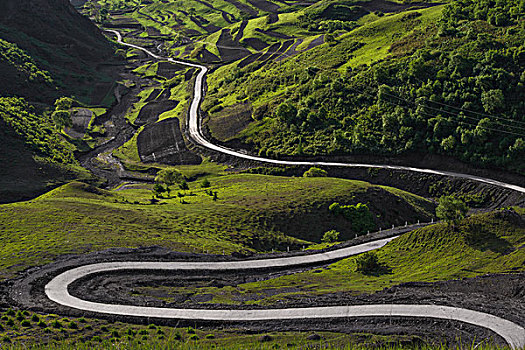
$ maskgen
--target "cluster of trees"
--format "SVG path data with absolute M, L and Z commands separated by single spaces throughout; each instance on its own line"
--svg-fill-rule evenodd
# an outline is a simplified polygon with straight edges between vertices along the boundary
M 48 72 L 38 68 L 32 58 L 28 55 L 15 44 L 0 39 L 0 62 L 13 66 L 17 71 L 26 76 L 28 81 L 32 82 L 34 81 L 47 83 L 51 84 L 53 81 Z
M 177 185 L 181 190 L 185 190 L 189 189 L 185 176 L 178 170 L 174 168 L 167 168 L 159 171 L 155 178 L 155 184 L 153 188 L 153 193 L 155 197 L 161 197 L 166 192 L 169 198 L 172 186 Z
M 53 126 L 52 122 L 49 117 L 36 113 L 33 109 L 24 99 L 18 98 L 4 98 L 0 97 L 0 117 L 3 121 L 8 126 L 8 130 L 23 140 L 29 149 L 39 157 L 48 161 L 63 164 L 76 164 L 71 145 L 64 140 Z
M 335 216 L 342 216 L 351 223 L 351 227 L 353 232 L 360 233 L 364 233 L 374 228 L 375 226 L 374 218 L 367 205 L 362 203 L 358 203 L 354 205 L 341 205 L 338 203 L 332 203 L 329 207 L 329 211 Z
M 71 127 L 72 125 L 71 108 L 74 101 L 68 97 L 61 97 L 55 101 L 55 110 L 52 114 L 52 119 L 56 127 L 59 131 L 66 127 Z
M 268 74 L 250 77 L 250 67 L 235 73 L 237 87 L 243 87 L 246 97 L 253 101 L 270 92 L 293 86 L 285 95 L 287 100 L 272 100 L 255 111 L 255 117 L 264 121 L 264 126 L 245 138 L 245 142 L 254 145 L 261 155 L 277 157 L 283 155 L 399 154 L 414 151 L 450 155 L 468 162 L 501 167 L 525 173 L 525 57 L 524 0 L 488 1 L 460 0 L 447 5 L 439 23 L 431 24 L 426 31 L 412 34 L 412 38 L 404 38 L 402 42 L 410 44 L 392 46 L 392 57 L 372 65 L 355 67 L 342 74 L 332 70 L 321 70 L 314 66 L 304 68 L 290 65 L 278 75 Z M 359 48 L 359 43 L 342 42 L 332 48 L 325 48 L 327 59 L 344 59 L 348 52 L 350 43 Z M 317 55 L 320 50 L 305 55 Z
M 313 31 L 333 32 L 336 30 L 351 30 L 358 26 L 356 22 L 358 19 L 368 13 L 364 8 L 355 5 L 354 1 L 321 1 L 305 10 L 303 15 L 298 17 L 299 25 L 303 28 Z

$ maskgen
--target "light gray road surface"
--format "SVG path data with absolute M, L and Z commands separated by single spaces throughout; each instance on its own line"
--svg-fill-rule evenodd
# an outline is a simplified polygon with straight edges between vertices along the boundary
M 434 305 L 421 305 L 387 304 L 301 308 L 257 310 L 216 310 L 161 308 L 97 303 L 82 300 L 69 294 L 67 286 L 79 279 L 97 273 L 132 270 L 163 270 L 167 271 L 182 270 L 196 271 L 201 270 L 242 270 L 292 266 L 330 261 L 343 258 L 382 247 L 395 237 L 323 253 L 285 258 L 226 262 L 123 262 L 92 264 L 69 270 L 53 278 L 45 287 L 46 294 L 52 301 L 65 306 L 93 312 L 129 316 L 202 320 L 233 321 L 252 321 L 278 319 L 298 319 L 385 316 L 422 317 L 455 320 L 490 329 L 505 339 L 513 349 L 525 348 L 525 329 L 517 324 L 490 314 L 454 307 Z M 117 37 L 120 44 L 142 50 L 154 58 L 166 60 L 200 69 L 195 84 L 195 91 L 190 110 L 190 135 L 199 144 L 210 149 L 244 159 L 276 164 L 287 165 L 367 167 L 403 170 L 465 178 L 506 188 L 525 193 L 525 188 L 485 178 L 450 172 L 399 166 L 364 164 L 321 162 L 300 162 L 275 160 L 248 155 L 210 143 L 202 136 L 198 114 L 198 110 L 202 97 L 204 77 L 208 70 L 205 66 L 161 57 L 139 46 L 123 42 L 119 32 L 111 30 Z
M 119 43 L 126 46 L 141 50 L 156 59 L 160 59 L 200 69 L 195 82 L 194 94 L 189 113 L 189 131 L 190 135 L 195 142 L 209 149 L 243 159 L 273 164 L 297 166 L 299 165 L 312 166 L 345 167 L 378 168 L 407 171 L 440 175 L 462 178 L 493 185 L 525 193 L 525 187 L 506 183 L 492 179 L 453 172 L 402 166 L 374 164 L 354 163 L 324 162 L 300 161 L 288 161 L 265 158 L 242 153 L 238 151 L 214 144 L 205 139 L 201 131 L 200 117 L 198 113 L 203 94 L 203 83 L 205 75 L 208 71 L 207 67 L 198 64 L 181 61 L 170 58 L 161 57 L 146 49 L 139 46 L 123 42 L 122 37 L 118 31 L 112 30 L 106 30 L 115 34 Z
M 53 301 L 59 304 L 77 309 L 107 314 L 141 317 L 199 320 L 230 321 L 254 321 L 278 319 L 298 319 L 385 316 L 424 317 L 461 321 L 490 329 L 504 338 L 512 348 L 519 349 L 525 346 L 525 329 L 507 320 L 485 313 L 460 308 L 435 305 L 413 305 L 397 304 L 344 306 L 253 310 L 215 310 L 162 308 L 107 304 L 85 301 L 69 294 L 68 286 L 77 280 L 93 274 L 121 271 L 143 270 L 180 271 L 223 271 L 286 267 L 332 261 L 380 248 L 397 237 L 389 238 L 332 251 L 309 255 L 284 258 L 222 262 L 118 262 L 87 265 L 69 270 L 57 276 L 48 283 L 45 288 L 46 295 Z

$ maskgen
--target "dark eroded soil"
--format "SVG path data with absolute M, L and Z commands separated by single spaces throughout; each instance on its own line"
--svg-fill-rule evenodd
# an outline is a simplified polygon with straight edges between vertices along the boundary
M 139 135 L 137 141 L 139 156 L 143 162 L 159 162 L 165 164 L 177 165 L 184 164 L 200 164 L 201 158 L 187 148 L 180 129 L 179 120 L 175 118 L 171 118 L 153 124 L 147 125 L 143 131 Z

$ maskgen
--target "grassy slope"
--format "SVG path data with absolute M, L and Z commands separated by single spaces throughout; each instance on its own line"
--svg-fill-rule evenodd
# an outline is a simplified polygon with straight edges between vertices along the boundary
M 308 336 L 313 332 L 265 332 L 268 341 L 260 342 L 261 335 L 241 329 L 196 329 L 192 327 L 170 327 L 154 325 L 142 325 L 83 318 L 67 318 L 56 315 L 43 315 L 26 311 L 21 312 L 9 310 L 0 314 L 0 347 L 11 350 L 26 349 L 116 349 L 178 349 L 182 350 L 201 349 L 274 349 L 284 347 L 290 349 L 301 349 L 320 346 L 330 349 L 355 349 L 373 345 L 395 344 L 399 342 L 406 344 L 411 342 L 418 343 L 419 337 L 408 335 L 400 335 L 384 336 L 364 333 L 356 334 L 344 334 L 332 332 L 316 332 L 322 339 L 309 341 Z M 486 349 L 485 346 L 477 349 Z
M 344 235 L 353 235 L 348 229 L 348 223 L 342 219 L 333 218 L 327 215 L 329 205 L 336 200 L 342 203 L 352 203 L 360 198 L 370 199 L 374 207 L 379 207 L 386 196 L 395 201 L 400 200 L 400 206 L 410 220 L 430 215 L 431 206 L 422 199 L 414 197 L 427 210 L 411 209 L 402 199 L 367 183 L 329 178 L 288 178 L 246 174 L 224 176 L 212 179 L 212 190 L 218 192 L 218 200 L 214 201 L 196 182 L 189 184 L 194 195 L 184 197 L 185 204 L 181 204 L 174 189 L 171 199 L 162 200 L 163 205 L 148 205 L 152 192 L 147 189 L 136 189 L 111 192 L 98 190 L 79 183 L 74 183 L 63 186 L 31 201 L 0 206 L 0 231 L 3 244 L 0 250 L 0 267 L 3 276 L 7 276 L 26 267 L 49 262 L 57 255 L 67 253 L 80 253 L 114 247 L 133 247 L 159 245 L 180 251 L 207 251 L 217 253 L 250 250 L 286 249 L 286 245 L 299 247 L 310 240 L 319 239 L 323 232 L 333 228 L 339 229 Z M 371 191 L 381 191 L 379 195 L 370 195 Z
M 380 262 L 390 268 L 392 272 L 376 275 L 365 275 L 355 271 L 356 257 L 345 259 L 329 266 L 329 268 L 290 275 L 260 282 L 242 284 L 236 287 L 214 288 L 201 288 L 198 293 L 215 293 L 215 299 L 211 302 L 238 303 L 231 299 L 233 295 L 256 293 L 261 293 L 261 299 L 252 303 L 271 304 L 277 300 L 285 300 L 287 295 L 309 293 L 320 294 L 344 291 L 356 294 L 374 292 L 400 283 L 412 281 L 436 281 L 472 277 L 488 273 L 510 273 L 525 270 L 525 209 L 515 209 L 522 215 L 508 215 L 500 211 L 477 215 L 467 218 L 455 227 L 444 224 L 438 224 L 408 233 L 393 241 L 377 252 Z M 288 294 L 285 289 L 280 294 L 265 298 L 264 289 L 293 288 L 300 291 Z
M 362 26 L 338 38 L 336 45 L 323 44 L 313 49 L 279 63 L 267 64 L 264 68 L 248 74 L 243 83 L 239 84 L 235 81 L 228 84 L 222 84 L 236 63 L 221 67 L 209 75 L 207 80 L 209 89 L 206 99 L 217 99 L 224 107 L 236 104 L 243 99 L 246 87 L 252 84 L 260 84 L 270 77 L 291 74 L 299 74 L 305 68 L 313 65 L 329 72 L 345 70 L 349 67 L 355 67 L 362 64 L 370 64 L 387 57 L 390 45 L 397 40 L 436 21 L 440 16 L 443 6 L 438 6 L 416 11 L 421 13 L 418 24 L 408 29 L 406 22 L 401 21 L 403 16 L 414 11 L 406 11 L 400 14 L 392 14 L 381 17 L 371 14 L 361 18 Z M 298 85 L 290 85 L 285 88 L 281 87 L 272 92 L 263 94 L 256 99 L 249 100 L 255 108 L 265 104 L 273 104 L 282 102 Z M 305 34 L 301 32 L 290 31 L 290 21 L 297 18 L 289 14 L 279 15 L 279 21 L 269 26 L 273 30 L 288 34 Z M 260 33 L 254 32 L 252 27 L 257 27 L 257 24 L 264 23 L 263 18 L 251 20 L 245 29 L 243 38 L 256 37 L 263 39 Z M 258 133 L 261 127 L 265 129 L 264 124 L 269 120 L 264 120 L 253 124 L 238 135 L 241 137 L 249 137 L 254 133 Z M 306 44 L 320 35 L 303 36 L 304 42 L 298 49 L 306 49 Z M 360 48 L 352 52 L 351 47 L 357 42 L 363 44 Z

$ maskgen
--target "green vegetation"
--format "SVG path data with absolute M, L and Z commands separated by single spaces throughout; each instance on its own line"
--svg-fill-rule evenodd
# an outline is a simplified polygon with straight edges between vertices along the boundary
M 3 244 L 0 250 L 0 269 L 2 276 L 7 277 L 24 268 L 49 262 L 58 255 L 69 253 L 81 253 L 115 247 L 134 247 L 158 245 L 180 251 L 192 251 L 216 253 L 230 253 L 238 251 L 268 251 L 272 249 L 283 250 L 287 247 L 298 248 L 320 240 L 327 227 L 341 232 L 341 240 L 356 235 L 345 219 L 335 219 L 327 215 L 329 204 L 336 200 L 349 203 L 359 200 L 369 202 L 375 215 L 380 215 L 383 220 L 412 221 L 432 216 L 433 205 L 424 199 L 407 193 L 403 196 L 389 192 L 389 188 L 374 186 L 365 182 L 328 178 L 290 178 L 243 174 L 215 177 L 211 188 L 201 188 L 199 181 L 188 182 L 189 189 L 181 191 L 179 195 L 151 204 L 151 186 L 141 185 L 129 188 L 123 187 L 111 192 L 102 190 L 80 183 L 72 183 L 56 189 L 32 201 L 4 205 L 0 205 L 0 231 Z M 399 212 L 392 216 L 382 204 L 385 200 L 394 203 Z M 408 203 L 405 197 L 411 197 L 417 206 Z
M 367 205 L 362 203 L 358 203 L 355 205 L 341 205 L 338 203 L 332 203 L 329 207 L 329 211 L 335 216 L 342 216 L 349 221 L 351 225 L 354 232 L 361 233 L 373 229 L 375 225 L 374 218 Z
M 322 237 L 321 242 L 326 243 L 334 243 L 338 241 L 340 233 L 338 231 L 334 230 L 330 230 L 330 231 L 325 232 Z
M 374 252 L 368 252 L 361 255 L 355 260 L 356 268 L 356 272 L 362 273 L 366 275 L 371 275 L 375 274 L 380 273 L 383 267 L 380 263 L 376 253 Z
M 436 208 L 436 214 L 438 218 L 446 222 L 452 223 L 456 223 L 465 217 L 468 211 L 468 208 L 465 203 L 460 200 L 450 196 L 444 196 L 439 199 L 439 204 Z
M 272 332 L 259 334 L 235 328 L 226 328 L 210 330 L 205 328 L 181 327 L 171 327 L 152 324 L 148 325 L 141 325 L 82 318 L 62 318 L 58 315 L 23 312 L 26 318 L 21 321 L 14 321 L 10 316 L 15 313 L 11 308 L 1 314 L 0 323 L 0 345 L 1 349 L 16 350 L 28 349 L 35 350 L 104 349 L 124 349 L 138 350 L 161 349 L 220 349 L 243 350 L 253 349 L 264 350 L 281 348 L 298 349 L 317 347 L 332 349 L 363 350 L 373 345 L 376 349 L 391 350 L 407 349 L 405 347 L 427 350 L 440 350 L 457 349 L 436 345 L 425 345 L 421 337 L 408 335 L 395 335 L 385 336 L 366 333 L 348 334 L 332 332 Z M 488 341 L 474 346 L 462 345 L 461 349 L 499 350 Z M 38 319 L 43 323 L 52 324 L 58 327 L 42 327 L 33 320 Z
M 0 98 L 0 114 L 1 120 L 8 128 L 8 132 L 12 132 L 24 141 L 27 147 L 33 151 L 37 156 L 42 158 L 47 161 L 58 163 L 68 163 L 75 164 L 76 162 L 73 155 L 71 146 L 62 139 L 54 128 L 50 119 L 44 115 L 37 114 L 34 110 L 25 100 L 18 98 Z
M 520 1 L 495 2 L 453 1 L 447 5 L 379 17 L 372 13 L 359 19 L 360 27 L 338 37 L 334 42 L 323 45 L 282 62 L 268 63 L 262 71 L 254 64 L 239 69 L 229 66 L 229 72 L 218 70 L 210 76 L 210 92 L 206 98 L 217 100 L 224 107 L 237 103 L 250 103 L 253 107 L 254 122 L 237 134 L 236 138 L 266 156 L 301 155 L 381 154 L 395 155 L 417 151 L 454 156 L 468 162 L 489 166 L 498 166 L 524 173 L 525 135 L 523 72 L 525 68 L 523 59 L 525 32 L 522 22 L 525 14 Z M 323 3 L 313 13 L 314 18 L 331 6 L 338 13 L 335 5 Z
M 39 69 L 33 59 L 26 52 L 19 48 L 16 44 L 0 39 L 0 67 L 2 67 L 3 73 L 9 76 L 14 75 L 10 72 L 16 72 L 17 76 L 11 82 L 12 86 L 9 88 L 17 90 L 21 88 L 21 86 L 16 89 L 16 86 L 27 84 L 32 84 L 36 85 L 41 84 L 52 84 L 53 82 L 49 72 Z M 4 90 L 2 94 L 6 93 Z
M 327 171 L 316 167 L 311 167 L 310 169 L 306 171 L 303 175 L 303 177 L 326 177 L 327 175 Z
M 285 301 L 289 298 L 293 299 L 298 296 L 343 292 L 355 294 L 375 292 L 403 282 L 425 281 L 430 282 L 473 277 L 489 273 L 513 273 L 525 270 L 525 251 L 519 248 L 525 244 L 525 208 L 516 208 L 475 215 L 462 220 L 454 227 L 443 223 L 412 231 L 392 241 L 371 255 L 351 257 L 332 264 L 327 268 L 302 272 L 263 281 L 224 287 L 204 287 L 195 289 L 173 288 L 173 293 L 188 292 L 199 294 L 214 294 L 211 303 L 272 305 L 276 300 Z M 248 301 L 239 301 L 243 295 L 251 295 Z M 165 287 L 163 292 L 170 292 L 171 288 Z

